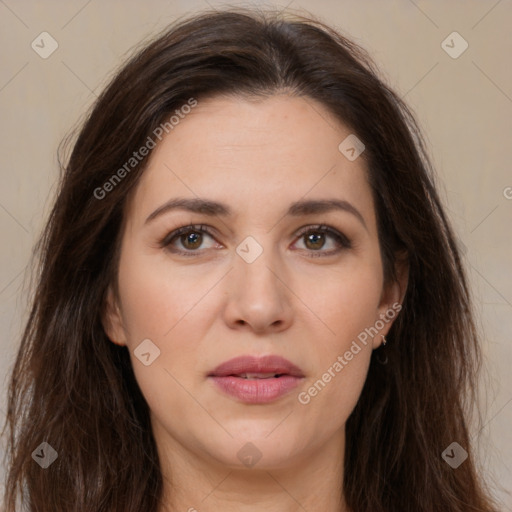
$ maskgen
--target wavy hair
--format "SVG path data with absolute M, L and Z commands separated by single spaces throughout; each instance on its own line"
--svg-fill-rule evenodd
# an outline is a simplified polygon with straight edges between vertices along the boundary
M 10 381 L 8 397 L 8 455 L 5 512 L 15 512 L 19 500 L 31 511 L 156 512 L 164 490 L 159 461 L 150 426 L 149 410 L 134 377 L 127 348 L 109 342 L 102 323 L 107 287 L 116 282 L 121 232 L 127 199 L 145 168 L 148 155 L 101 199 L 97 192 L 170 114 L 193 98 L 200 99 L 225 94 L 243 97 L 266 97 L 282 92 L 318 101 L 365 143 L 365 158 L 377 216 L 379 239 L 386 279 L 396 279 L 395 265 L 404 254 L 409 263 L 409 280 L 402 311 L 389 332 L 387 346 L 373 352 L 368 375 L 358 403 L 347 421 L 344 481 L 339 483 L 351 511 L 358 512 L 495 512 L 495 504 L 478 473 L 468 428 L 481 361 L 479 337 L 474 321 L 468 285 L 454 235 L 436 190 L 435 176 L 415 117 L 399 96 L 388 87 L 365 50 L 316 18 L 247 8 L 204 12 L 182 19 L 137 50 L 110 81 L 89 112 L 61 169 L 60 186 L 46 225 L 35 249 L 38 260 L 30 309 Z M 455 470 L 443 460 L 441 454 L 454 440 L 468 451 L 468 459 Z M 44 471 L 30 456 L 43 440 L 57 451 L 58 458 Z

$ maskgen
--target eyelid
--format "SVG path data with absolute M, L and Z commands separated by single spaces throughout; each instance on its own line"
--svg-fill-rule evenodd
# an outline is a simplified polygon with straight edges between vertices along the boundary
M 189 224 L 177 228 L 166 234 L 163 239 L 160 240 L 158 244 L 160 247 L 168 250 L 171 252 L 190 255 L 191 254 L 200 252 L 200 250 L 194 251 L 189 250 L 187 251 L 183 251 L 178 249 L 174 250 L 169 249 L 173 240 L 186 233 L 193 232 L 204 233 L 211 237 L 215 239 L 215 234 L 213 229 L 209 226 L 201 224 Z
M 352 245 L 351 240 L 343 233 L 335 228 L 325 224 L 317 224 L 315 225 L 309 225 L 302 228 L 296 233 L 296 237 L 300 237 L 310 232 L 321 232 L 330 235 L 339 240 L 342 245 L 349 247 Z

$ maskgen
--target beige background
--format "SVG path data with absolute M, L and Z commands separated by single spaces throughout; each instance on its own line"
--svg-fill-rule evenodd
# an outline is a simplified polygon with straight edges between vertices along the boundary
M 464 249 L 485 340 L 484 351 L 490 376 L 483 430 L 474 432 L 474 439 L 478 439 L 485 473 L 495 481 L 496 494 L 504 501 L 506 510 L 512 510 L 512 339 L 512 241 L 512 175 L 510 166 L 512 102 L 512 4 L 511 0 L 473 1 L 293 0 L 288 7 L 294 10 L 306 9 L 324 19 L 368 49 L 391 84 L 412 106 L 426 135 L 442 184 L 441 192 Z M 59 141 L 76 125 L 112 73 L 133 46 L 183 14 L 226 4 L 214 1 L 120 1 L 78 0 L 68 1 L 0 0 L 0 149 L 1 161 L 0 224 L 2 243 L 0 266 L 1 386 L 0 413 L 4 418 L 6 377 L 13 360 L 23 319 L 27 313 L 23 284 L 30 251 L 41 228 L 55 189 L 57 174 L 56 152 Z M 31 43 L 42 32 L 47 30 L 60 46 L 48 59 L 42 59 L 31 47 Z M 440 43 L 455 30 L 470 44 L 467 50 L 455 59 L 446 54 Z M 454 40 L 454 50 L 461 48 L 460 41 Z M 232 5 L 251 5 L 236 1 Z

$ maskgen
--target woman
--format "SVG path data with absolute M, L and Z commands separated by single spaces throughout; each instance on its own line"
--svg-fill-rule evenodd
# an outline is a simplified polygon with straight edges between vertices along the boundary
M 318 21 L 299 18 L 286 21 L 275 15 L 243 10 L 204 13 L 176 24 L 132 58 L 105 89 L 81 130 L 63 174 L 61 188 L 39 246 L 41 260 L 37 288 L 10 384 L 8 424 L 11 432 L 6 511 L 14 511 L 19 489 L 23 491 L 30 510 L 105 511 L 252 510 L 394 511 L 494 511 L 496 507 L 478 476 L 467 424 L 474 401 L 479 349 L 466 279 L 452 231 L 435 190 L 433 174 L 416 124 L 405 104 L 382 82 L 365 51 Z

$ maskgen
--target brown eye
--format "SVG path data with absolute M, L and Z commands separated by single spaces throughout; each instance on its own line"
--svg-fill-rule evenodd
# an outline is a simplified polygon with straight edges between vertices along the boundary
M 201 226 L 189 225 L 188 226 L 184 226 L 168 234 L 164 239 L 160 241 L 160 246 L 171 252 L 186 255 L 194 255 L 199 254 L 208 249 L 214 248 L 215 244 L 215 240 L 213 234 L 211 234 L 207 226 L 199 225 Z M 208 239 L 212 240 L 208 246 Z
M 305 235 L 304 234 L 305 245 L 310 249 L 317 250 L 322 248 L 325 243 L 325 234 L 323 233 L 313 233 L 315 232 Z
M 189 250 L 197 249 L 201 246 L 202 242 L 202 234 L 192 231 L 187 234 L 181 235 L 180 238 L 182 245 L 185 249 L 191 249 Z
M 311 256 L 331 256 L 339 253 L 343 250 L 352 248 L 351 241 L 343 234 L 337 230 L 328 226 L 321 225 L 309 226 L 302 230 L 298 233 L 299 241 L 304 245 L 303 249 Z

